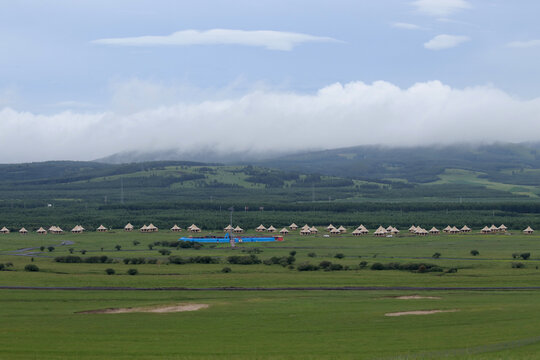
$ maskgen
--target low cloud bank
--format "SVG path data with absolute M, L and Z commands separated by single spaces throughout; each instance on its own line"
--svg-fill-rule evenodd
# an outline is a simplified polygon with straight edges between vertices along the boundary
M 253 91 L 241 96 L 209 101 L 185 102 L 155 106 L 132 112 L 116 111 L 89 113 L 66 111 L 52 115 L 44 115 L 4 108 L 0 112 L 0 163 L 7 163 L 64 159 L 89 160 L 124 151 L 152 151 L 171 148 L 187 152 L 206 149 L 225 154 L 234 152 L 261 153 L 337 148 L 349 146 L 382 144 L 399 146 L 502 141 L 515 142 L 540 140 L 540 98 L 523 101 L 493 87 L 452 88 L 436 81 L 415 84 L 409 88 L 402 89 L 388 82 L 379 81 L 372 84 L 357 82 L 332 84 L 312 94 L 268 91 Z

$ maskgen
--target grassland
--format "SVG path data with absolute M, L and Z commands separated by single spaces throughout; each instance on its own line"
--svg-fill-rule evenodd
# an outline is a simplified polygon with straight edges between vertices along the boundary
M 540 348 L 540 306 L 538 290 L 502 291 L 467 291 L 466 287 L 532 287 L 540 285 L 540 235 L 525 236 L 519 231 L 510 231 L 510 235 L 447 235 L 419 238 L 403 233 L 394 238 L 354 237 L 347 235 L 334 237 L 289 235 L 284 242 L 261 244 L 243 244 L 234 249 L 224 246 L 205 246 L 198 250 L 167 248 L 175 255 L 186 257 L 207 255 L 220 259 L 220 264 L 167 264 L 167 257 L 158 252 L 163 246 L 147 247 L 157 241 L 174 241 L 180 235 L 166 231 L 151 234 L 112 232 L 37 236 L 13 234 L 0 235 L 0 263 L 13 263 L 9 271 L 0 271 L 0 286 L 69 287 L 180 287 L 191 288 L 234 287 L 287 288 L 353 286 L 376 286 L 379 290 L 363 291 L 120 291 L 0 290 L 0 359 L 100 359 L 104 358 L 135 359 L 209 359 L 224 358 L 259 359 L 534 359 Z M 164 305 L 181 303 L 208 304 L 210 308 L 192 312 L 171 313 L 81 314 L 77 312 L 108 308 Z M 227 256 L 248 254 L 258 248 L 257 256 L 262 260 L 296 251 L 294 269 L 277 265 L 232 265 L 226 263 Z M 444 268 L 444 272 L 423 273 L 392 270 L 377 271 L 369 269 L 374 262 L 431 263 Z M 75 255 L 83 257 L 105 255 L 115 260 L 107 264 L 68 264 L 55 262 L 53 257 L 70 255 L 70 247 Z M 297 271 L 296 266 L 306 262 L 318 265 L 322 260 L 349 266 L 349 271 Z M 455 312 L 420 316 L 386 317 L 385 313 L 415 310 L 459 310 Z M 125 265 L 122 258 L 141 257 L 158 260 L 157 264 Z M 394 287 L 458 287 L 462 290 L 384 290 Z M 400 300 L 396 296 L 414 294 L 437 297 L 433 299 Z M 530 260 L 513 260 L 512 253 L 531 252 Z M 24 272 L 24 266 L 34 264 L 40 268 L 40 272 Z M 137 268 L 140 274 L 133 276 L 125 274 L 129 268 Z M 40 251 L 39 246 L 55 246 L 54 251 Z M 116 275 L 105 275 L 105 268 L 115 268 Z M 524 263 L 524 268 L 511 268 L 515 262 Z M 230 274 L 220 271 L 226 266 L 232 268 Z M 480 251 L 479 257 L 470 254 L 473 249 Z M 366 269 L 358 266 L 361 261 L 367 262 Z M 445 272 L 451 268 L 458 268 L 456 273 Z M 58 245 L 71 240 L 73 245 Z M 438 251 L 441 258 L 431 258 Z

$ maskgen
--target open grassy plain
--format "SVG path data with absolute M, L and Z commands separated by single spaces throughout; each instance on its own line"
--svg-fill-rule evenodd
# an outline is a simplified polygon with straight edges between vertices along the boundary
M 197 250 L 150 245 L 156 242 L 175 241 L 181 234 L 164 231 L 149 234 L 116 232 L 55 235 L 0 235 L 0 264 L 11 264 L 0 272 L 0 286 L 29 287 L 75 287 L 81 290 L 0 290 L 0 359 L 100 359 L 105 358 L 134 359 L 204 359 L 227 358 L 252 359 L 363 359 L 535 359 L 540 349 L 540 290 L 531 289 L 540 285 L 540 236 L 511 231 L 509 235 L 445 235 L 420 238 L 404 233 L 392 238 L 376 238 L 371 235 L 357 238 L 347 235 L 333 237 L 288 235 L 283 242 L 238 245 L 236 250 L 224 245 L 206 245 Z M 154 313 L 84 314 L 78 312 L 112 308 L 149 307 L 179 304 L 207 304 L 209 308 L 187 312 Z M 293 269 L 276 264 L 237 265 L 227 263 L 227 257 L 255 255 L 261 260 L 289 256 L 295 250 Z M 423 263 L 438 265 L 443 271 L 425 273 L 395 270 L 370 270 L 377 263 Z M 68 255 L 81 257 L 108 256 L 110 263 L 57 263 L 53 258 Z M 220 261 L 215 264 L 168 264 L 171 255 L 184 257 L 209 256 Z M 299 265 L 306 263 L 317 265 L 324 261 L 343 265 L 348 270 L 326 271 L 298 271 Z M 96 290 L 87 287 L 190 288 L 185 290 Z M 439 310 L 455 312 L 389 317 L 385 313 Z M 305 290 L 309 287 L 377 287 L 371 290 Z M 290 288 L 286 290 L 188 290 L 195 288 Z M 156 264 L 124 264 L 124 258 L 156 259 Z M 466 290 L 472 287 L 527 287 L 527 290 Z M 513 259 L 514 254 L 531 253 L 529 260 Z M 38 265 L 40 272 L 23 271 L 27 264 Z M 405 295 L 417 295 L 430 298 L 398 299 Z M 131 268 L 138 269 L 138 275 L 126 275 Z M 107 267 L 115 270 L 115 275 L 105 275 Z M 161 254 L 158 250 L 171 250 L 170 256 Z M 515 263 L 522 263 L 524 268 L 512 268 Z M 478 250 L 479 256 L 470 255 L 471 250 Z M 442 255 L 436 259 L 431 256 L 437 252 Z M 232 272 L 221 272 L 227 266 Z M 59 245 L 68 241 L 74 244 Z

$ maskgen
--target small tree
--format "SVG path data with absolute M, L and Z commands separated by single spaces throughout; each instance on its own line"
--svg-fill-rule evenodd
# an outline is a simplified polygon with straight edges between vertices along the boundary
M 113 275 L 115 274 L 115 270 L 111 268 L 107 268 L 105 271 L 107 275 Z
M 344 258 L 346 256 L 342 253 L 338 253 L 333 257 L 340 259 Z
M 45 250 L 45 246 L 40 246 L 40 251 L 44 252 L 43 251 Z
M 138 274 L 138 270 L 133 268 L 131 270 L 130 268 L 127 272 L 127 274 L 132 275 L 136 275 Z
M 121 245 L 116 245 L 115 248 L 117 251 L 120 251 L 121 247 Z
M 134 240 L 133 243 L 134 246 L 136 246 L 140 244 L 140 241 L 136 240 Z
M 297 253 L 297 251 L 293 250 L 292 252 L 291 250 L 289 254 L 291 254 L 289 255 L 294 257 Z
M 152 244 L 148 244 L 149 251 L 150 250 L 152 250 L 154 245 Z
M 230 267 L 224 267 L 221 271 L 221 272 L 226 273 L 230 273 L 232 271 Z
M 528 252 L 526 253 L 524 253 L 520 254 L 520 256 L 523 260 L 527 260 L 529 259 L 531 254 Z
M 83 249 L 81 250 L 81 254 L 84 254 L 82 255 L 86 254 L 87 250 Z
M 312 252 L 310 252 L 309 254 L 308 252 L 308 257 L 312 257 L 313 258 L 317 256 L 316 253 Z
M 29 264 L 24 267 L 24 269 L 25 271 L 30 272 L 37 272 L 39 271 L 39 267 L 37 265 L 33 264 Z
M 359 267 L 362 269 L 366 268 L 368 264 L 368 262 L 366 261 L 362 261 L 359 263 Z
M 75 253 L 74 252 L 74 248 L 69 248 L 70 255 L 71 254 Z
M 52 246 L 50 246 L 47 248 L 49 252 L 51 252 L 55 250 L 56 249 Z
M 436 259 L 440 258 L 441 257 L 441 253 L 437 252 L 433 254 L 432 257 Z
M 167 249 L 160 249 L 158 252 L 162 255 L 167 256 L 165 255 L 170 255 L 171 253 L 171 251 Z
M 479 255 L 479 251 L 477 250 L 471 250 L 470 253 L 472 256 L 477 256 Z

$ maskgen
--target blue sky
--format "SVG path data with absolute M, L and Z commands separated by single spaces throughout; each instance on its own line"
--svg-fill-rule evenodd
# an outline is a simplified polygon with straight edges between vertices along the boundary
M 384 131 L 391 127 L 424 129 L 427 121 L 437 121 L 437 129 L 443 131 L 459 117 L 477 118 L 471 140 L 482 139 L 485 108 L 469 108 L 468 102 L 508 102 L 508 107 L 495 111 L 504 114 L 523 114 L 517 127 L 520 131 L 538 122 L 536 108 L 540 92 L 540 73 L 537 69 L 540 52 L 540 3 L 532 0 L 505 1 L 498 0 L 270 1 L 110 1 L 0 1 L 0 141 L 9 144 L 7 134 L 33 127 L 57 126 L 63 136 L 76 139 L 63 145 L 45 145 L 50 151 L 36 155 L 24 149 L 24 144 L 10 144 L 11 156 L 0 156 L 0 162 L 25 161 L 64 158 L 88 159 L 134 148 L 134 142 L 113 133 L 157 126 L 182 131 L 196 128 L 201 121 L 210 128 L 224 119 L 239 128 L 249 123 L 249 130 L 241 135 L 248 137 L 267 126 L 257 122 L 259 118 L 278 124 L 312 128 L 316 139 L 335 113 L 339 115 L 342 126 L 363 128 L 383 122 L 386 127 L 375 127 L 373 131 Z M 426 101 L 432 117 L 421 122 L 396 115 Z M 315 100 L 308 106 L 322 107 L 315 127 L 305 117 L 314 115 L 290 105 L 303 100 Z M 317 146 L 301 142 L 287 150 L 362 144 L 362 140 L 352 138 L 342 142 L 329 142 Z M 84 136 L 93 126 L 104 126 L 114 134 L 106 140 L 116 145 Z M 330 101 L 320 94 L 332 93 L 334 83 L 342 86 L 342 91 L 359 91 L 344 105 L 342 92 Z M 175 146 L 175 138 L 161 140 L 157 131 L 146 145 L 151 148 Z M 272 118 L 261 114 L 268 101 L 276 101 Z M 472 93 L 479 98 L 454 104 L 455 99 Z M 248 142 L 248 148 L 235 150 L 267 151 L 256 143 Z M 379 98 L 391 106 L 372 105 L 369 99 Z M 504 126 L 505 120 L 516 122 L 515 115 L 502 119 L 492 125 Z M 501 139 L 522 140 L 517 131 Z M 185 146 L 214 146 L 200 141 Z M 420 142 L 432 133 L 422 133 L 415 141 Z M 216 133 L 209 141 L 218 141 L 220 134 Z M 453 114 L 443 113 L 452 104 Z M 244 108 L 245 101 L 257 101 Z M 375 123 L 363 121 L 368 115 Z M 537 140 L 528 135 L 523 140 Z

